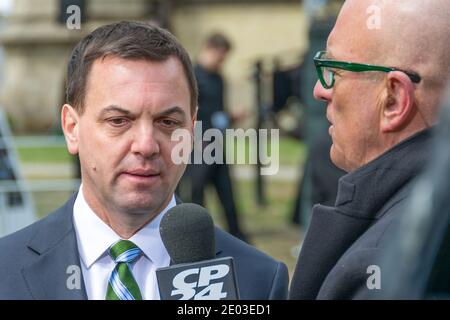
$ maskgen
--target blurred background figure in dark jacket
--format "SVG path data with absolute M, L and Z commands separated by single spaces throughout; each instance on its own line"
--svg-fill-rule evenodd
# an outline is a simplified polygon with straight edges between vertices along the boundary
M 224 133 L 231 123 L 239 119 L 241 115 L 231 115 L 226 111 L 224 99 L 226 89 L 224 80 L 221 74 L 221 68 L 231 48 L 231 43 L 225 36 L 219 33 L 214 33 L 207 38 L 199 54 L 195 69 L 195 73 L 198 84 L 199 94 L 197 117 L 197 125 L 201 125 L 203 132 L 212 128 L 218 129 Z M 247 237 L 243 232 L 239 223 L 238 216 L 229 169 L 225 162 L 208 164 L 202 159 L 202 164 L 196 164 L 191 161 L 180 184 L 179 191 L 180 196 L 183 200 L 203 205 L 205 201 L 205 190 L 208 185 L 213 185 L 216 191 L 225 214 L 229 232 L 242 240 L 247 241 Z M 215 141 L 200 142 L 203 151 L 206 146 Z M 223 155 L 225 155 L 225 145 L 223 145 Z

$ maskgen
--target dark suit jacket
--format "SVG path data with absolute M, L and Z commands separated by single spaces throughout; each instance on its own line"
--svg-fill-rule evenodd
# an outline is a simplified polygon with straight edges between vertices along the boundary
M 0 239 L 0 251 L 2 255 L 0 262 L 0 299 L 87 299 L 83 278 L 79 289 L 68 289 L 67 283 L 74 284 L 70 277 L 77 268 L 81 270 L 76 238 L 73 222 L 73 206 L 76 196 L 74 195 L 66 204 L 47 217 L 15 233 Z M 236 273 L 241 299 L 283 299 L 287 298 L 288 282 L 288 274 L 286 266 L 216 227 L 216 258 L 230 256 L 234 258 Z
M 381 253 L 389 244 L 389 240 L 401 215 L 406 213 L 404 207 L 413 179 L 422 169 L 426 161 L 431 131 L 427 129 L 405 140 L 383 155 L 357 170 L 339 179 L 338 193 L 335 206 L 331 207 L 316 205 L 313 209 L 311 223 L 304 241 L 291 284 L 290 299 L 351 299 L 370 296 L 372 290 L 383 290 L 383 270 L 379 273 L 381 280 L 381 288 L 375 288 L 367 283 L 373 284 L 371 277 L 375 272 L 372 266 L 381 266 Z

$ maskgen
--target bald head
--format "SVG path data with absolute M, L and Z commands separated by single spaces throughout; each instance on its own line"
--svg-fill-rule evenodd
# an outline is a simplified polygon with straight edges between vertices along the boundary
M 335 25 L 328 39 L 327 54 L 330 60 L 342 61 L 396 68 L 401 70 L 385 72 L 353 72 L 344 68 L 321 69 L 319 76 L 334 76 L 333 88 L 325 88 L 318 80 L 314 90 L 315 99 L 327 101 L 327 118 L 331 124 L 329 131 L 333 141 L 330 153 L 333 163 L 346 171 L 352 171 L 366 164 L 414 134 L 430 127 L 437 122 L 440 104 L 448 75 L 450 71 L 450 0 L 346 0 L 342 8 Z M 420 75 L 421 81 L 417 82 L 410 78 L 411 72 Z
M 401 68 L 414 71 L 421 75 L 422 81 L 417 91 L 417 102 L 427 110 L 435 108 L 438 104 L 439 93 L 443 90 L 447 77 L 450 71 L 450 1 L 446 0 L 347 0 L 343 6 L 335 26 L 329 38 L 328 47 L 332 54 L 338 55 L 340 59 L 347 59 L 351 61 L 376 64 Z

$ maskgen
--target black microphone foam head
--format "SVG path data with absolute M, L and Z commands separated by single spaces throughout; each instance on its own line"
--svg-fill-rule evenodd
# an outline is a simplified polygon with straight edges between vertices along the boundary
M 214 224 L 212 219 L 206 209 L 201 206 L 191 203 L 184 203 L 171 208 L 162 219 L 160 225 L 160 232 L 162 240 L 174 264 L 189 263 L 205 260 L 215 259 L 215 241 Z

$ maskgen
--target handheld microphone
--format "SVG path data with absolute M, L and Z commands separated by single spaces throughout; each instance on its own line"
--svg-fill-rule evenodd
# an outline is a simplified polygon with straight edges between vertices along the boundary
M 172 266 L 158 269 L 156 273 L 161 300 L 239 300 L 239 293 L 235 274 L 233 258 L 229 257 L 215 259 L 215 239 L 214 224 L 206 209 L 198 205 L 190 203 L 184 203 L 174 207 L 167 212 L 161 221 L 160 232 L 162 240 L 171 258 Z

